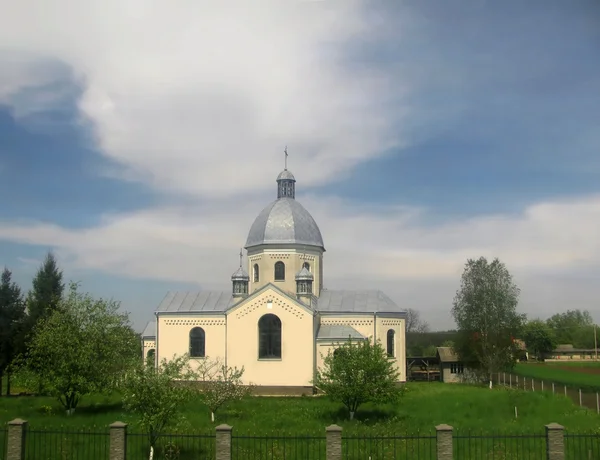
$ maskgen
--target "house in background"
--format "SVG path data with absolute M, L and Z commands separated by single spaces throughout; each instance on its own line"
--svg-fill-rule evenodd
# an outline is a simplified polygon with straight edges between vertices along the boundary
M 312 216 L 295 198 L 295 178 L 287 168 L 277 178 L 277 198 L 261 211 L 250 228 L 245 247 L 247 251 L 246 269 L 241 251 L 239 268 L 231 277 L 231 289 L 226 291 L 169 292 L 155 311 L 155 322 L 150 322 L 143 334 L 144 357 L 155 355 L 155 363 L 189 352 L 192 364 L 208 358 L 222 360 L 227 366 L 245 369 L 243 381 L 254 385 L 259 394 L 311 394 L 314 390 L 312 384 L 317 370 L 323 366 L 323 356 L 350 338 L 354 341 L 367 340 L 380 341 L 399 373 L 399 382 L 406 382 L 406 341 L 405 332 L 406 312 L 379 290 L 324 290 L 324 244 L 320 230 Z
M 462 381 L 464 373 L 464 366 L 457 355 L 451 347 L 438 347 L 436 352 L 440 365 L 440 381 L 447 383 L 457 383 Z
M 588 360 L 592 360 L 596 358 L 596 350 L 592 348 L 593 349 L 582 349 L 576 348 L 571 344 L 560 344 L 551 352 L 546 355 L 545 360 L 548 361 L 554 361 L 575 360 L 579 361 Z

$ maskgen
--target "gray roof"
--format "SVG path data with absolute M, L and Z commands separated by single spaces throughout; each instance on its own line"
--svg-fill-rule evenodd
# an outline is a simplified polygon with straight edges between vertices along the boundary
M 146 326 L 142 334 L 142 338 L 155 338 L 156 336 L 156 321 L 149 321 Z
M 406 311 L 399 307 L 386 295 L 382 291 L 376 290 L 322 290 L 318 302 L 318 309 L 320 312 L 343 313 L 368 313 L 383 312 L 390 313 L 392 312 L 403 313 Z
M 349 338 L 361 340 L 366 338 L 352 327 L 345 325 L 334 325 L 322 324 L 319 328 L 317 335 L 317 339 L 347 339 Z
M 250 229 L 245 246 L 246 248 L 266 244 L 298 244 L 325 248 L 320 230 L 312 216 L 299 202 L 292 198 L 284 197 L 274 201 L 264 208 L 255 220 Z
M 295 279 L 298 280 L 312 280 L 315 278 L 314 277 L 310 271 L 305 267 L 304 267 L 296 274 Z
M 451 347 L 438 347 L 437 352 L 439 356 L 440 362 L 459 362 L 460 360 L 458 356 Z
M 249 276 L 241 266 L 238 269 L 231 277 L 232 280 L 241 280 L 245 281 L 249 280 Z
M 279 175 L 277 178 L 277 181 L 282 180 L 291 180 L 295 181 L 295 177 L 294 176 L 291 172 L 286 169 L 284 169 Z
M 163 300 L 156 310 L 158 312 L 215 312 L 222 313 L 232 305 L 238 301 L 233 298 L 231 291 L 184 291 L 182 292 L 168 292 Z

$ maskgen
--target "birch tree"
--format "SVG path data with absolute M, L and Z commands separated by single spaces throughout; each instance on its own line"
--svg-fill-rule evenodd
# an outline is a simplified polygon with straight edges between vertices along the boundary
M 489 387 L 492 388 L 493 375 L 502 370 L 514 366 L 517 348 L 513 340 L 522 327 L 525 317 L 517 312 L 518 299 L 520 292 L 505 265 L 496 258 L 490 263 L 482 257 L 476 260 L 469 259 L 462 274 L 461 285 L 454 299 L 452 313 L 458 328 L 455 349 L 465 365 L 484 372 L 489 380 Z

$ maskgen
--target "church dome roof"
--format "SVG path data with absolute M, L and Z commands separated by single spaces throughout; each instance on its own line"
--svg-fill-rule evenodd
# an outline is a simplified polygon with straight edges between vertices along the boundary
M 315 278 L 314 277 L 310 271 L 305 267 L 304 267 L 296 274 L 295 278 L 297 281 L 304 280 L 312 280 Z
M 255 220 L 250 229 L 246 243 L 246 248 L 266 244 L 294 244 L 320 247 L 324 249 L 324 244 L 320 230 L 310 213 L 298 202 L 294 198 L 284 197 L 274 201 L 264 208 Z
M 278 175 L 277 180 L 277 181 L 282 180 L 291 180 L 295 181 L 295 178 L 291 171 L 285 169 Z
M 234 282 L 236 280 L 247 281 L 249 280 L 249 276 L 241 266 L 240 266 L 236 272 L 231 276 L 231 278 Z

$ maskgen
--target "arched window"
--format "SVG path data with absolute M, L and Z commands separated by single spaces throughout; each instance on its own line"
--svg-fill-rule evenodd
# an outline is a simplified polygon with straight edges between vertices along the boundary
M 266 314 L 260 318 L 258 323 L 259 337 L 259 359 L 282 359 L 281 346 L 282 326 L 281 321 L 275 314 Z
M 189 354 L 191 358 L 205 357 L 205 331 L 199 327 L 195 327 L 190 331 L 189 338 Z
M 259 268 L 258 264 L 254 264 L 253 269 L 253 281 L 255 282 L 259 282 Z
M 148 363 L 153 365 L 155 360 L 155 349 L 149 349 L 146 356 L 146 360 Z
M 309 272 L 310 270 L 310 264 L 308 262 L 304 262 L 303 264 L 303 268 L 306 268 Z
M 285 279 L 285 266 L 283 262 L 279 261 L 275 263 L 274 270 L 274 277 L 275 281 L 284 281 Z
M 394 357 L 395 355 L 395 332 L 392 328 L 387 331 L 387 353 L 388 357 Z

